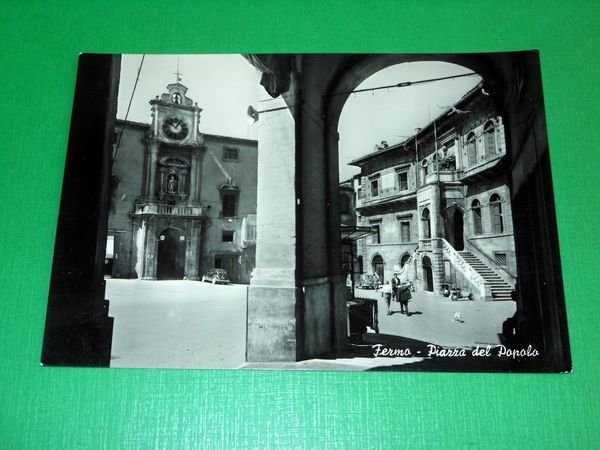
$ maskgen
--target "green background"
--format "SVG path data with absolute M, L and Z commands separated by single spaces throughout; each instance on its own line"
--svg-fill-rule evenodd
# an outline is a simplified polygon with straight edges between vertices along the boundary
M 599 7 L 592 2 L 474 1 L 345 1 L 319 2 L 162 1 L 24 2 L 0 3 L 0 100 L 3 130 L 0 148 L 0 215 L 0 448 L 341 448 L 600 448 L 598 387 L 600 302 L 598 293 L 599 147 Z M 340 52 L 462 52 L 520 50 L 539 49 L 541 54 L 553 174 L 574 367 L 572 375 L 404 373 L 341 373 L 167 370 L 118 370 L 39 367 L 39 361 L 56 224 L 78 56 L 78 52 L 159 53 Z

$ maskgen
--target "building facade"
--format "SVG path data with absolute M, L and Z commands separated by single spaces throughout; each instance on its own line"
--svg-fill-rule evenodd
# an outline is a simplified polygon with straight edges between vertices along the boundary
M 116 278 L 165 279 L 179 279 L 198 280 L 209 268 L 222 268 L 227 270 L 230 280 L 237 283 L 248 283 L 255 264 L 256 220 L 257 142 L 252 140 L 201 133 L 201 108 L 186 96 L 187 88 L 179 82 L 167 85 L 167 92 L 150 101 L 151 124 L 143 124 L 120 120 L 116 120 L 112 173 L 112 184 L 105 266 L 106 274 Z
M 494 101 L 480 85 L 476 87 L 443 114 L 403 143 L 379 149 L 350 163 L 361 168 L 361 173 L 353 178 L 358 225 L 371 227 L 375 234 L 359 242 L 357 251 L 365 263 L 365 271 L 377 273 L 381 280 L 389 279 L 397 272 L 404 281 L 414 283 L 417 290 L 440 292 L 443 284 L 458 288 L 478 300 L 509 300 L 516 283 L 516 264 L 506 148 L 503 119 Z

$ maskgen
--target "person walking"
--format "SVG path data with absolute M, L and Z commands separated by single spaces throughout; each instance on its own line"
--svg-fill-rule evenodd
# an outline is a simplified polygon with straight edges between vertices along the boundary
M 410 289 L 409 285 L 403 284 L 399 286 L 399 298 L 401 311 L 401 314 L 406 314 L 407 316 L 409 315 L 408 306 L 408 302 L 412 296 L 411 297 Z
M 387 315 L 391 315 L 391 302 L 392 290 L 391 286 L 388 281 L 386 281 L 382 289 L 382 295 L 384 299 L 387 306 Z
M 399 298 L 400 290 L 399 292 L 400 284 L 400 280 L 397 273 L 394 273 L 394 275 L 391 281 L 392 293 L 392 301 L 397 302 L 399 302 Z

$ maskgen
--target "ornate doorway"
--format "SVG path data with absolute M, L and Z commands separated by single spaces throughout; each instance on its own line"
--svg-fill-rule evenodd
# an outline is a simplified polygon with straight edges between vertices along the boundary
M 186 244 L 185 237 L 182 230 L 171 228 L 166 228 L 159 236 L 157 258 L 157 280 L 165 280 L 184 279 L 184 274 L 185 256 Z

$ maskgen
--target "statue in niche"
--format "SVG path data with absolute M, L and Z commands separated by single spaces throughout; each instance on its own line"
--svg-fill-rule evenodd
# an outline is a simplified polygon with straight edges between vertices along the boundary
M 175 194 L 177 193 L 178 183 L 177 176 L 174 174 L 170 174 L 168 178 L 167 185 L 167 193 L 171 194 Z

